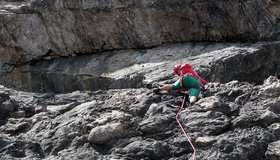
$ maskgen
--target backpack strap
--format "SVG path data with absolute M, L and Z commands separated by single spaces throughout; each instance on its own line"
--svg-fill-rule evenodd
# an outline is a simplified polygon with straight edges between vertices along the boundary
M 195 77 L 191 74 L 186 74 L 181 76 L 180 77 L 180 84 L 182 87 L 183 88 L 187 88 L 187 89 L 191 88 L 195 88 L 201 91 L 203 90 L 203 85 L 201 84 L 201 86 L 195 86 L 187 87 L 184 85 L 183 78 L 185 76 L 191 76 L 195 78 L 197 77 Z M 201 82 L 197 79 L 200 83 L 201 83 Z
M 180 85 L 183 87 L 181 88 L 185 88 L 185 86 L 183 82 L 183 77 L 185 75 L 180 76 Z
M 180 76 L 180 85 L 184 88 L 188 88 L 184 85 L 183 78 L 185 76 L 191 76 L 195 78 L 194 76 L 188 73 L 185 74 Z

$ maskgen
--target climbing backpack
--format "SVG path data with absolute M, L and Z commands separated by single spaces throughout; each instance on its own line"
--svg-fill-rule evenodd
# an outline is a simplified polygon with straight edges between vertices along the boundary
M 192 76 L 201 82 L 202 86 L 205 86 L 207 83 L 207 81 L 206 81 L 199 76 L 192 68 L 191 65 L 186 63 L 187 64 L 180 65 L 176 65 L 173 70 L 174 70 L 175 74 L 177 74 L 177 72 L 180 78 L 181 84 L 182 82 L 182 78 L 183 76 L 188 74 Z M 176 69 L 178 70 L 175 70 Z M 183 84 L 182 85 L 183 87 Z

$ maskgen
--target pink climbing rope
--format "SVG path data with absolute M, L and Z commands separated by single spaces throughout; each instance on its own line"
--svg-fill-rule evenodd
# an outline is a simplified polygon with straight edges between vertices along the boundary
M 183 108 L 185 102 L 186 96 L 186 95 L 185 93 L 183 100 L 183 102 L 176 116 L 176 119 L 182 131 L 187 139 L 193 150 L 192 160 L 195 160 L 196 158 L 196 154 L 195 156 L 196 152 L 195 147 L 194 146 L 191 141 L 191 140 L 181 124 L 178 118 L 178 117 L 180 114 Z

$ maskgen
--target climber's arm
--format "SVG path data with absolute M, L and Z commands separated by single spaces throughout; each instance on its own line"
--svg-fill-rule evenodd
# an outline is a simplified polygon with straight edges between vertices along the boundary
M 165 85 L 162 87 L 160 87 L 160 90 L 167 91 L 168 92 L 172 90 L 172 85 Z
M 176 82 L 171 85 L 165 85 L 162 87 L 160 87 L 160 90 L 167 91 L 168 91 L 168 92 L 172 90 L 176 90 L 181 89 L 180 80 L 177 80 Z

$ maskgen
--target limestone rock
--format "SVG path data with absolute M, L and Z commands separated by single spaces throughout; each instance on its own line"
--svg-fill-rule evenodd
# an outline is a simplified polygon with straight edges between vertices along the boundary
M 268 150 L 267 148 L 266 155 L 267 159 L 272 160 L 276 160 L 280 158 L 280 141 L 275 141 L 277 142 L 273 142 L 268 145 Z
M 188 0 L 132 0 L 128 1 L 108 0 L 89 0 L 85 1 L 67 0 L 1 0 L 0 5 L 0 82 L 6 86 L 0 86 L 0 159 L 40 160 L 89 159 L 163 159 L 174 160 L 191 158 L 193 151 L 177 123 L 176 116 L 182 102 L 182 95 L 175 92 L 156 94 L 151 89 L 167 84 L 171 84 L 178 79 L 171 70 L 174 65 L 180 63 L 190 63 L 199 74 L 208 81 L 204 97 L 191 107 L 185 107 L 178 117 L 196 148 L 196 158 L 201 160 L 240 159 L 279 159 L 280 119 L 279 101 L 280 79 L 280 42 L 279 0 L 224 1 Z M 232 43 L 245 41 L 249 43 Z
M 195 140 L 195 144 L 200 147 L 203 147 L 211 145 L 216 142 L 215 138 L 213 137 L 199 137 Z
M 120 123 L 114 123 L 110 124 L 107 124 L 102 126 L 98 126 L 92 129 L 89 135 L 88 140 L 90 142 L 96 144 L 102 144 L 110 140 L 117 138 L 123 138 L 125 133 L 124 132 L 125 126 L 124 126 Z
M 1 64 L 5 64 L 5 67 L 9 67 L 9 64 L 16 64 L 28 62 L 32 60 L 53 58 L 59 56 L 74 56 L 77 54 L 82 54 L 109 50 L 120 49 L 139 48 L 157 46 L 164 43 L 171 43 L 191 41 L 235 41 L 271 39 L 277 39 L 279 31 L 279 1 L 270 1 L 256 0 L 243 2 L 235 0 L 233 1 L 189 1 L 184 0 L 170 1 L 165 0 L 143 1 L 116 1 L 112 0 L 102 1 L 97 1 L 91 0 L 79 2 L 72 0 L 52 0 L 48 1 L 34 0 L 27 0 L 25 1 L 0 1 L 0 8 L 1 10 L 0 15 L 2 20 L 0 24 L 1 32 L 1 45 L 0 50 L 3 55 L 1 58 Z
M 279 43 L 275 42 L 269 43 L 239 44 L 206 44 L 202 43 L 192 44 L 188 43 L 175 45 L 170 45 L 139 51 L 113 51 L 100 54 L 91 54 L 82 56 L 43 61 L 34 62 L 17 67 L 11 70 L 6 70 L 0 73 L 0 82 L 6 83 L 4 85 L 15 87 L 22 90 L 41 92 L 55 92 L 59 93 L 68 92 L 72 92 L 78 90 L 101 90 L 131 88 L 140 88 L 146 86 L 153 86 L 174 81 L 174 77 L 170 69 L 177 63 L 190 63 L 197 71 L 200 75 L 208 81 L 225 83 L 234 80 L 241 82 L 254 82 L 261 84 L 265 79 L 271 75 L 279 76 L 279 54 L 275 54 L 280 51 Z M 242 90 L 230 90 L 225 88 L 229 97 L 237 98 L 241 94 Z M 247 60 L 252 58 L 252 62 Z
M 120 89 L 104 91 L 78 91 L 64 94 L 19 92 L 3 87 L 2 91 L 6 93 L 18 103 L 20 109 L 41 105 L 46 105 L 47 110 L 40 112 L 35 112 L 29 117 L 10 117 L 0 126 L 1 133 L 0 137 L 1 157 L 5 159 L 44 159 L 48 160 L 65 158 L 70 159 L 143 159 L 147 158 L 162 159 L 189 159 L 192 155 L 192 150 L 177 123 L 175 117 L 181 104 L 182 98 L 174 93 L 166 93 L 162 95 L 156 95 L 148 88 Z M 270 158 L 277 157 L 277 142 L 279 138 L 279 121 L 278 98 L 270 94 L 264 95 L 259 93 L 271 83 L 265 83 L 258 85 L 250 84 L 246 82 L 232 81 L 228 83 L 209 83 L 209 96 L 202 99 L 193 106 L 184 109 L 179 118 L 197 149 L 197 159 L 213 159 L 254 158 L 263 157 Z M 245 95 L 247 97 L 242 99 L 246 104 L 236 103 L 236 98 Z M 280 83 L 275 80 L 275 84 Z M 237 108 L 233 108 L 236 104 Z

